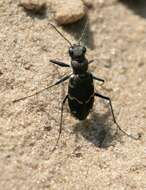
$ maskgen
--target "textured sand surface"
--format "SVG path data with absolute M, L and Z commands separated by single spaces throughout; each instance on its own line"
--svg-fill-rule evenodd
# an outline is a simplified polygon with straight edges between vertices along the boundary
M 94 106 L 94 111 L 89 117 L 87 121 L 81 123 L 75 120 L 70 114 L 67 105 L 65 106 L 63 130 L 58 148 L 53 154 L 50 153 L 56 141 L 58 133 L 61 103 L 67 91 L 67 82 L 61 85 L 29 99 L 13 104 L 12 100 L 37 91 L 50 84 L 65 74 L 70 72 L 68 69 L 60 68 L 50 63 L 48 59 L 57 58 L 66 62 L 70 61 L 68 54 L 68 44 L 47 24 L 48 20 L 53 21 L 52 11 L 48 9 L 46 16 L 39 17 L 26 14 L 21 7 L 18 7 L 18 1 L 6 0 L 1 0 L 0 3 L 0 190 L 82 190 L 146 190 L 146 13 L 146 6 L 128 6 L 114 0 L 109 0 L 99 5 L 98 1 L 94 0 L 93 9 L 88 11 L 89 19 L 89 25 L 85 42 L 88 49 L 87 56 L 89 60 L 94 59 L 90 69 L 97 76 L 104 78 L 106 81 L 102 87 L 95 82 L 96 90 L 112 98 L 115 115 L 121 127 L 126 131 L 133 134 L 142 133 L 141 139 L 137 141 L 132 140 L 121 133 L 117 136 L 113 136 L 116 128 L 112 121 L 108 106 L 103 100 L 96 99 Z M 65 34 L 67 38 L 74 42 L 82 30 L 83 22 L 63 28 L 58 28 Z M 102 149 L 97 146 L 104 135 L 104 129 L 107 133 Z

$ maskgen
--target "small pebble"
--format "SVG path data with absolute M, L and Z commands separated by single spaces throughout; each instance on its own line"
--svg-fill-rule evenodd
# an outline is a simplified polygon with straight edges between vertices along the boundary
M 57 2 L 55 7 L 56 7 L 55 9 L 56 13 L 55 18 L 56 22 L 61 25 L 66 24 L 73 23 L 81 19 L 85 14 L 85 7 L 82 1 L 80 0 L 73 0 L 69 1 L 63 0 L 59 0 L 61 1 L 55 1 Z
M 29 11 L 36 12 L 40 12 L 46 8 L 46 4 L 45 0 L 21 0 L 19 5 L 23 7 L 25 9 Z

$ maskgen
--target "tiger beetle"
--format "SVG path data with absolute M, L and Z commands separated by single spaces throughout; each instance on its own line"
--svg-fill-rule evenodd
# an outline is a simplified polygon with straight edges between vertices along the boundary
M 132 135 L 127 133 L 122 129 L 121 128 L 117 122 L 114 113 L 112 103 L 110 98 L 99 93 L 94 91 L 94 86 L 93 81 L 95 80 L 104 83 L 104 79 L 98 78 L 88 71 L 88 68 L 89 64 L 93 62 L 93 60 L 89 61 L 87 60 L 85 56 L 86 52 L 86 47 L 81 45 L 81 41 L 85 32 L 87 26 L 87 22 L 84 27 L 83 31 L 79 40 L 77 44 L 72 44 L 52 23 L 47 23 L 50 25 L 67 41 L 70 46 L 69 49 L 69 55 L 71 59 L 71 65 L 67 64 L 63 62 L 52 59 L 51 58 L 50 62 L 57 65 L 61 67 L 71 67 L 73 71 L 69 74 L 63 77 L 57 81 L 53 84 L 33 94 L 14 100 L 13 103 L 16 102 L 20 101 L 38 94 L 52 87 L 62 83 L 67 80 L 69 79 L 68 88 L 68 93 L 64 98 L 62 102 L 61 109 L 60 125 L 59 132 L 55 147 L 56 148 L 58 144 L 62 130 L 63 111 L 66 100 L 68 100 L 68 104 L 70 109 L 71 114 L 77 119 L 80 120 L 85 120 L 90 112 L 93 106 L 94 101 L 94 97 L 97 97 L 105 100 L 109 102 L 109 104 L 114 123 L 116 124 L 118 130 L 119 129 L 124 134 L 133 139 L 138 140 L 140 136 L 136 137 Z

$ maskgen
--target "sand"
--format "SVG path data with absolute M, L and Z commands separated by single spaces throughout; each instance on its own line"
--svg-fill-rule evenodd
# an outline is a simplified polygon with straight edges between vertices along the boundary
M 51 89 L 31 98 L 16 103 L 12 103 L 13 100 L 35 92 L 51 84 L 65 74 L 71 71 L 67 68 L 60 68 L 49 62 L 49 59 L 59 59 L 67 63 L 71 63 L 68 53 L 68 44 L 48 25 L 48 21 L 54 22 L 53 12 L 48 7 L 46 15 L 38 16 L 26 13 L 22 8 L 18 6 L 18 0 L 14 1 L 10 0 L 5 1 L 1 0 L 0 5 L 0 190 L 114 190 L 146 190 L 146 13 L 146 5 L 142 4 L 141 6 L 124 3 L 114 0 L 105 1 L 101 4 L 97 0 L 93 1 L 93 9 L 88 11 L 89 23 L 85 39 L 88 60 L 95 60 L 90 66 L 90 71 L 97 76 L 105 79 L 105 84 L 102 86 L 95 80 L 96 91 L 105 95 L 111 97 L 116 118 L 122 129 L 131 134 L 136 135 L 141 132 L 141 139 L 136 141 L 124 135 L 120 132 L 115 137 L 116 127 L 113 122 L 108 105 L 105 101 L 96 98 L 94 106 L 94 110 L 89 116 L 86 122 L 79 122 L 70 115 L 67 103 L 64 112 L 63 129 L 58 147 L 51 155 L 51 151 L 55 144 L 58 134 L 61 103 L 67 91 L 67 82 Z M 74 43 L 80 35 L 84 22 L 82 21 L 71 26 L 67 26 L 63 28 L 59 28 L 70 41 Z M 102 147 L 98 146 L 105 137 Z

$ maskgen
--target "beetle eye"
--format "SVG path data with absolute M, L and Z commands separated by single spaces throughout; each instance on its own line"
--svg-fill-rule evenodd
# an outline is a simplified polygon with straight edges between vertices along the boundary
M 86 51 L 86 48 L 84 46 L 82 49 L 83 53 L 87 52 Z
M 72 55 L 73 55 L 73 49 L 71 48 L 69 48 L 69 54 Z

